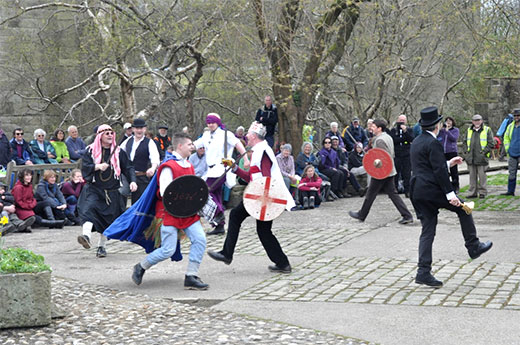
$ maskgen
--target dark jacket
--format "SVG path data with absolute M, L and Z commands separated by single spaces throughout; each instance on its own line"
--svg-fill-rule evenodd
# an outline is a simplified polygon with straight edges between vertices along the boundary
M 278 115 L 276 106 L 273 103 L 269 109 L 265 105 L 257 111 L 255 121 L 262 123 L 266 128 L 266 137 L 270 137 L 274 136 L 276 125 L 278 122 Z
M 320 157 L 320 170 L 324 171 L 325 169 L 338 168 L 338 167 L 340 163 L 336 150 L 331 149 L 329 150 L 323 148 L 317 153 Z
M 349 153 L 348 158 L 348 166 L 349 170 L 353 168 L 355 168 L 363 166 L 363 162 L 364 152 L 359 153 L 356 151 L 352 151 L 354 152 Z
M 394 142 L 394 152 L 396 157 L 406 157 L 410 155 L 410 150 L 411 144 L 414 139 L 413 131 L 411 127 L 406 126 L 406 131 L 404 131 L 397 125 L 391 129 L 390 133 Z
M 363 127 L 359 126 L 355 128 L 352 123 L 351 125 L 345 128 L 343 132 L 343 140 L 345 144 L 346 151 L 351 151 L 354 149 L 356 142 L 362 143 L 364 147 L 368 145 L 368 139 L 366 135 Z M 355 141 L 352 140 L 351 136 L 353 137 Z
M 29 160 L 32 161 L 33 157 L 33 155 L 28 142 L 23 139 L 22 144 L 18 144 L 14 138 L 10 139 L 10 143 L 12 151 L 12 160 L 14 160 L 15 161 L 17 165 L 25 165 L 25 162 Z M 21 146 L 21 156 L 18 156 L 18 146 Z
M 160 156 L 161 161 L 164 159 L 166 150 L 170 145 L 171 147 L 171 139 L 169 136 L 163 137 L 159 135 L 153 138 L 153 139 L 157 146 Z
M 38 185 L 36 190 L 35 197 L 38 202 L 47 201 L 52 208 L 62 205 L 67 203 L 60 189 L 56 183 L 51 185 L 46 181 L 42 179 Z
M 488 127 L 483 125 L 478 131 L 475 131 L 473 125 L 469 128 L 473 131 L 470 140 L 470 145 L 467 144 L 468 134 L 468 130 L 466 133 L 465 140 L 463 141 L 464 147 L 464 157 L 468 165 L 477 165 L 484 166 L 489 164 L 489 156 L 491 151 L 494 147 L 494 142 L 492 130 Z M 485 129 L 488 128 L 486 136 L 487 140 L 486 146 L 482 149 L 480 140 L 480 136 L 483 130 L 487 130 Z
M 0 194 L 0 202 L 5 206 L 10 206 L 16 203 L 12 194 L 6 191 L 2 194 Z
M 0 132 L 0 165 L 4 167 L 5 168 L 10 160 L 12 159 L 11 144 L 10 146 L 9 140 L 5 134 L 1 129 Z

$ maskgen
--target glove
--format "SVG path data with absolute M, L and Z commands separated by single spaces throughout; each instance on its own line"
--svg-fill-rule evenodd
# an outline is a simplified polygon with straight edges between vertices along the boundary
M 231 159 L 223 158 L 222 160 L 222 164 L 227 167 L 231 167 L 235 166 L 235 163 L 233 159 Z

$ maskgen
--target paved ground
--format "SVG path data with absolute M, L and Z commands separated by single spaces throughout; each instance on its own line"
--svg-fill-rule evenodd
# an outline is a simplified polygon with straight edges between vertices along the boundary
M 434 274 L 446 284 L 441 289 L 435 290 L 414 284 L 420 222 L 404 226 L 398 224 L 399 215 L 387 197 L 379 196 L 365 223 L 348 218 L 347 211 L 359 209 L 362 199 L 352 198 L 324 204 L 319 209 L 285 213 L 274 222 L 274 229 L 293 266 L 293 273 L 288 275 L 271 274 L 267 269 L 269 262 L 257 238 L 253 221 L 249 219 L 244 223 L 233 264 L 228 266 L 206 257 L 199 274 L 210 286 L 209 291 L 185 291 L 182 286 L 186 261 L 179 263 L 163 262 L 146 273 L 142 286 L 135 286 L 130 279 L 132 266 L 145 255 L 140 247 L 124 242 L 109 242 L 107 259 L 96 259 L 94 250 L 83 250 L 75 241 L 80 231 L 78 226 L 60 230 L 37 230 L 30 234 L 16 234 L 6 237 L 6 245 L 27 247 L 44 256 L 53 269 L 53 299 L 65 316 L 54 320 L 50 327 L 0 331 L 0 344 L 160 344 L 209 343 L 236 344 L 260 343 L 301 344 L 354 344 L 369 343 L 394 344 L 518 344 L 520 337 L 520 292 L 519 215 L 520 197 L 500 197 L 496 195 L 504 191 L 504 186 L 490 185 L 490 196 L 478 201 L 474 214 L 480 239 L 494 241 L 492 251 L 471 262 L 465 250 L 457 219 L 450 212 L 441 212 L 434 250 Z M 221 249 L 223 237 L 208 237 L 208 249 Z M 189 247 L 183 243 L 183 253 L 187 254 Z

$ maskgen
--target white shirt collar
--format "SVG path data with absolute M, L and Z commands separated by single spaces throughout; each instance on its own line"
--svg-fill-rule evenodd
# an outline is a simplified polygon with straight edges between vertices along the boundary
M 437 136 L 434 132 L 430 131 L 426 131 L 429 133 L 435 138 L 437 138 Z

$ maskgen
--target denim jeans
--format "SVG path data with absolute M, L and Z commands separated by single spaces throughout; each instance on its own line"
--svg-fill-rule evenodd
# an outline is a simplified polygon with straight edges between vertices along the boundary
M 176 227 L 162 225 L 161 230 L 161 247 L 157 248 L 146 257 L 147 261 L 152 265 L 156 264 L 171 257 L 174 253 L 177 245 L 178 231 Z M 206 246 L 206 237 L 200 221 L 197 221 L 184 230 L 191 242 L 189 257 L 189 260 L 200 264 L 204 254 Z

